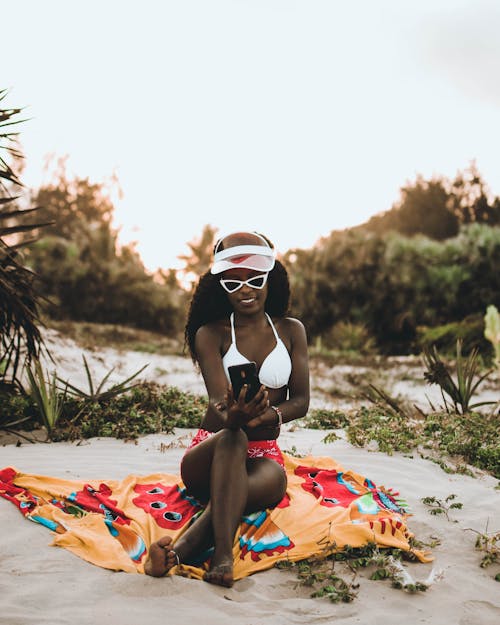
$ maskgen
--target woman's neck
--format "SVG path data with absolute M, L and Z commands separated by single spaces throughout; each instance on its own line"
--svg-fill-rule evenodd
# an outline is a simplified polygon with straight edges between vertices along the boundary
M 233 313 L 234 317 L 234 321 L 235 325 L 240 326 L 248 326 L 253 325 L 255 326 L 263 324 L 264 320 L 267 325 L 267 319 L 266 315 L 265 310 L 261 310 L 254 313 L 250 313 L 246 314 L 234 311 Z

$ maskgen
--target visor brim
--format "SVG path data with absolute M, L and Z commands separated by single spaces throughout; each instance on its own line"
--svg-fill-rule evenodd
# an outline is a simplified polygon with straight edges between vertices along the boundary
M 211 272 L 213 274 L 219 274 L 225 271 L 232 269 L 244 268 L 264 272 L 268 272 L 273 269 L 275 262 L 274 257 L 255 254 L 253 255 L 235 257 L 217 261 L 212 265 Z

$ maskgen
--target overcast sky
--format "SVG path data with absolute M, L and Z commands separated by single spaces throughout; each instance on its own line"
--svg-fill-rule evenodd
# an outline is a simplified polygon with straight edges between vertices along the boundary
M 0 0 L 2 63 L 0 69 L 0 87 L 9 88 L 8 105 L 27 107 L 21 138 L 28 163 L 22 179 L 34 187 L 47 178 L 42 169 L 46 154 L 69 155 L 69 173 L 99 181 L 117 173 L 123 193 L 114 217 L 124 243 L 134 239 L 147 267 L 179 267 L 178 255 L 186 252 L 185 242 L 198 236 L 207 222 L 223 231 L 248 227 L 266 233 L 282 252 L 292 247 L 309 247 L 329 231 L 361 223 L 377 212 L 389 209 L 399 196 L 399 188 L 418 174 L 453 176 L 474 159 L 493 193 L 500 195 L 500 3 L 493 0 L 364 0 L 347 2 L 334 0 L 155 0 L 132 1 Z

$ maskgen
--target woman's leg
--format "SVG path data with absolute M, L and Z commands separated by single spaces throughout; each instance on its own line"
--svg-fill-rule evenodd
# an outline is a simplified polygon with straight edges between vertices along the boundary
M 206 575 L 207 581 L 223 585 L 232 585 L 232 547 L 236 530 L 241 520 L 242 514 L 266 508 L 280 501 L 286 491 L 286 477 L 283 470 L 275 461 L 264 458 L 247 459 L 248 437 L 240 430 L 222 430 L 188 452 L 182 462 L 181 471 L 183 480 L 189 493 L 203 501 L 210 500 L 206 510 L 176 543 L 174 552 L 171 539 L 165 537 L 151 546 L 149 558 L 145 568 L 147 573 L 160 576 L 177 563 L 176 555 L 181 562 L 215 544 L 215 548 L 210 571 Z
M 285 473 L 279 464 L 269 458 L 256 458 L 246 460 L 247 490 L 247 496 L 244 508 L 239 510 L 238 515 L 233 517 L 234 525 L 228 526 L 222 510 L 220 515 L 212 514 L 212 523 L 215 539 L 215 551 L 211 563 L 210 569 L 203 578 L 210 583 L 226 586 L 233 586 L 233 555 L 232 551 L 235 535 L 243 514 L 265 509 L 280 502 L 285 494 L 287 481 Z
M 222 458 L 229 454 L 230 466 L 226 469 L 234 476 L 240 474 L 242 467 L 245 475 L 239 478 L 246 483 L 246 475 L 245 467 L 247 443 L 246 435 L 240 430 L 235 431 L 224 429 L 189 450 L 185 455 L 181 464 L 181 476 L 189 494 L 204 502 L 208 502 L 206 510 L 176 542 L 174 553 L 172 540 L 167 537 L 163 537 L 151 546 L 148 559 L 145 565 L 145 573 L 155 576 L 163 576 L 176 562 L 178 557 L 182 563 L 194 555 L 201 553 L 215 544 L 212 521 L 211 480 L 212 465 L 220 464 Z
M 224 429 L 217 441 L 212 460 L 209 485 L 211 510 L 211 520 L 214 542 L 214 552 L 211 559 L 210 571 L 206 574 L 205 580 L 222 585 L 231 586 L 233 581 L 232 576 L 233 564 L 232 549 L 235 533 L 246 505 L 248 496 L 248 478 L 246 466 L 248 439 L 242 430 L 234 430 Z

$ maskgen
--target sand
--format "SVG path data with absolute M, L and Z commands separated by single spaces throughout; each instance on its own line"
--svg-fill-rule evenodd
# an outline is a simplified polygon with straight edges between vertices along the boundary
M 113 572 L 91 565 L 63 549 L 49 546 L 52 538 L 48 530 L 24 519 L 12 504 L 0 498 L 0 625 L 116 623 L 120 625 L 168 623 L 191 624 L 198 619 L 204 624 L 243 625 L 319 624 L 323 623 L 376 625 L 419 624 L 497 625 L 500 621 L 500 584 L 493 579 L 500 565 L 480 569 L 481 554 L 474 549 L 476 534 L 469 530 L 496 532 L 500 530 L 500 493 L 497 480 L 477 470 L 476 477 L 446 474 L 435 464 L 418 456 L 388 455 L 354 447 L 342 439 L 327 445 L 321 441 L 328 432 L 296 428 L 287 423 L 279 442 L 285 451 L 295 448 L 298 453 L 333 457 L 344 466 L 367 476 L 378 484 L 394 487 L 408 502 L 413 514 L 408 525 L 420 540 L 439 539 L 440 544 L 433 549 L 434 561 L 427 564 L 417 563 L 404 565 L 415 580 L 437 579 L 426 592 L 413 595 L 391 588 L 388 581 L 370 581 L 366 572 L 359 574 L 358 597 L 350 604 L 334 604 L 326 599 L 310 599 L 310 589 L 299 586 L 293 573 L 272 569 L 239 581 L 230 590 L 176 576 L 156 579 L 141 575 Z M 145 436 L 136 443 L 107 439 L 92 439 L 81 444 L 69 443 L 6 445 L 0 447 L 0 467 L 13 466 L 24 472 L 51 475 L 71 479 L 122 479 L 128 474 L 177 473 L 180 460 L 192 430 L 177 430 L 174 434 Z M 198 392 L 203 384 L 188 360 L 178 357 L 155 357 L 153 366 L 171 372 L 158 374 L 162 381 Z M 150 355 L 122 354 L 104 350 L 87 356 L 99 374 L 121 359 L 130 369 L 152 359 Z M 462 510 L 452 510 L 449 518 L 431 515 L 421 499 L 430 495 L 443 499 L 453 493 L 463 505 Z M 72 379 L 81 368 L 79 350 L 69 341 L 62 342 L 57 356 L 58 368 L 75 369 Z M 319 406 L 326 400 L 316 394 L 312 397 Z M 118 373 L 122 375 L 128 369 L 124 366 Z

